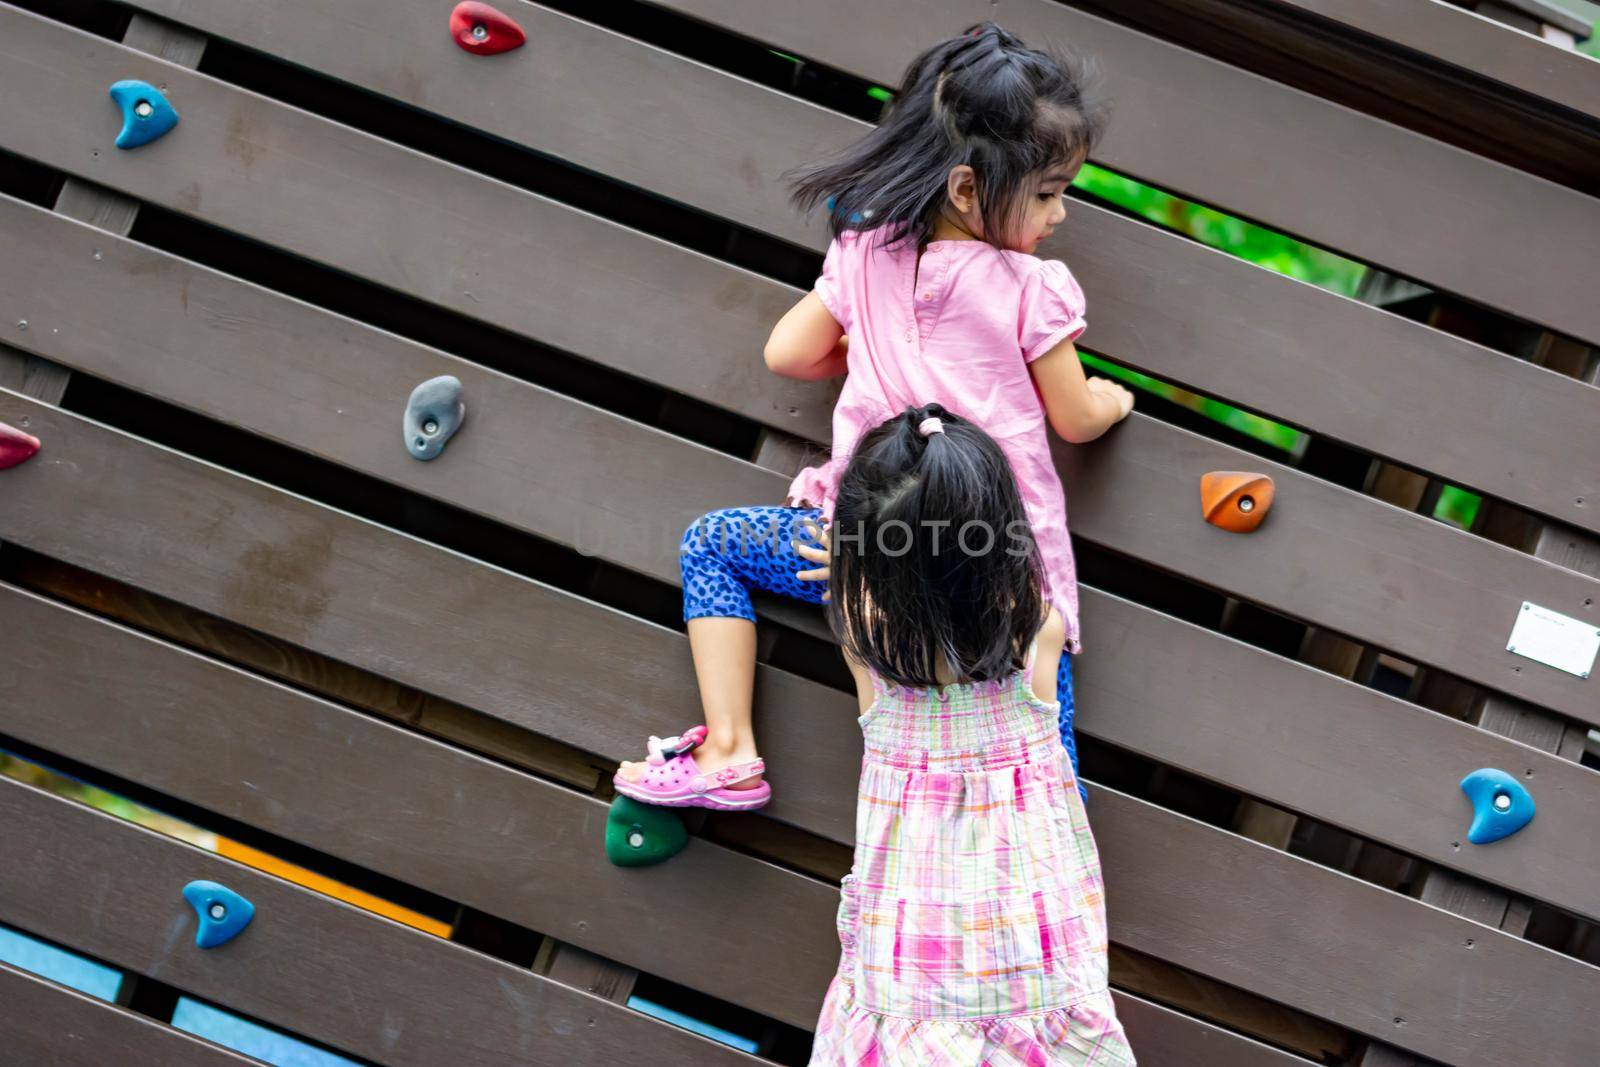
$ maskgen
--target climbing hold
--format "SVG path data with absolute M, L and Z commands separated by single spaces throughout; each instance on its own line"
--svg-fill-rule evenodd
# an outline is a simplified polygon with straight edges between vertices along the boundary
M 251 922 L 255 908 L 250 902 L 235 892 L 216 882 L 197 879 L 187 884 L 181 892 L 195 910 L 199 919 L 195 944 L 203 950 L 222 945 L 236 936 Z
M 1488 844 L 1516 833 L 1532 821 L 1537 807 L 1525 787 L 1511 775 L 1501 770 L 1485 768 L 1474 771 L 1462 779 L 1460 787 L 1473 804 L 1475 815 L 1467 835 L 1470 842 L 1480 845 Z
M 478 55 L 491 55 L 516 49 L 526 42 L 526 34 L 513 19 L 488 4 L 471 0 L 462 0 L 452 11 L 450 18 L 450 33 L 461 48 Z
M 639 802 L 619 794 L 612 803 L 606 820 L 605 849 L 609 860 L 617 866 L 638 867 L 653 865 L 667 860 L 682 850 L 688 842 L 688 833 L 680 817 L 672 810 Z
M 0 471 L 17 466 L 31 458 L 39 451 L 41 444 L 39 440 L 31 435 L 0 422 Z
M 430 379 L 418 385 L 410 395 L 404 415 L 404 438 L 408 451 L 418 460 L 431 460 L 439 455 L 448 441 L 459 429 L 465 414 L 461 382 L 453 376 L 446 375 Z
M 1203 515 L 1208 522 L 1230 532 L 1247 533 L 1257 528 L 1265 517 L 1273 502 L 1275 491 L 1274 481 L 1266 475 L 1244 472 L 1214 471 L 1201 476 L 1201 498 Z
M 109 94 L 123 112 L 123 126 L 114 143 L 120 149 L 132 149 L 156 140 L 176 126 L 179 120 L 178 114 L 159 89 L 143 80 L 119 80 L 110 86 Z
M 871 208 L 861 212 L 852 212 L 847 222 L 851 225 L 858 225 L 866 219 L 871 218 L 874 212 Z M 835 210 L 836 201 L 835 197 L 829 196 L 825 201 L 825 207 L 831 212 Z

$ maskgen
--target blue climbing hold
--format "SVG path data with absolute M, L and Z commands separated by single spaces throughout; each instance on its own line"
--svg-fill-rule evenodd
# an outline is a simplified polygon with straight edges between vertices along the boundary
M 871 208 L 864 212 L 852 212 L 848 221 L 850 225 L 858 225 L 863 221 L 864 217 L 870 218 L 873 213 Z M 831 196 L 825 199 L 825 207 L 831 212 L 835 211 L 836 203 L 836 198 Z
M 144 81 L 130 79 L 118 81 L 111 85 L 109 93 L 123 113 L 123 126 L 114 143 L 120 149 L 132 149 L 149 143 L 163 136 L 177 125 L 180 117 L 158 88 Z
M 1462 779 L 1460 786 L 1474 806 L 1475 816 L 1467 835 L 1470 842 L 1480 845 L 1488 844 L 1516 833 L 1532 820 L 1536 811 L 1535 803 L 1525 787 L 1507 772 L 1486 768 L 1472 772 Z
M 445 445 L 462 424 L 465 412 L 460 380 L 446 374 L 421 383 L 412 391 L 404 415 L 404 430 L 406 447 L 413 457 L 420 460 L 430 460 L 440 455 Z
M 183 895 L 194 908 L 199 920 L 196 936 L 196 945 L 202 949 L 209 949 L 226 943 L 248 926 L 254 915 L 254 906 L 240 895 L 218 883 L 205 880 L 195 880 L 184 886 Z

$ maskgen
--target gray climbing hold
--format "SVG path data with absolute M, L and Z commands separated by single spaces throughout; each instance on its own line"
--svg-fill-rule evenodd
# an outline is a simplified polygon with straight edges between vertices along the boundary
M 404 415 L 404 438 L 407 449 L 415 459 L 430 460 L 440 455 L 445 445 L 460 427 L 465 413 L 460 380 L 446 374 L 421 383 L 412 391 Z

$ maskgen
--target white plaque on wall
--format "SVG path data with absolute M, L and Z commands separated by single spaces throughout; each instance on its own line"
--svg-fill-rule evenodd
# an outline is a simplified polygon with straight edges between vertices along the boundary
M 1557 669 L 1585 678 L 1590 676 L 1600 649 L 1600 625 L 1568 616 L 1529 602 L 1523 602 L 1508 642 L 1507 650 Z

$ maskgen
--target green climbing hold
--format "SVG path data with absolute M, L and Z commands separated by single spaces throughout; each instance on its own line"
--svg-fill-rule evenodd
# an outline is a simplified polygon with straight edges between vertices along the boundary
M 642 803 L 625 796 L 618 795 L 611 804 L 606 823 L 605 844 L 606 854 L 614 865 L 629 867 L 648 866 L 665 861 L 680 852 L 688 843 L 688 833 L 680 817 L 670 809 Z

